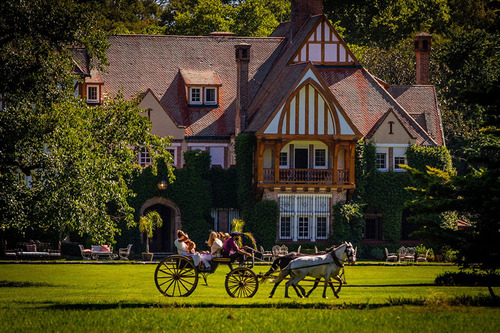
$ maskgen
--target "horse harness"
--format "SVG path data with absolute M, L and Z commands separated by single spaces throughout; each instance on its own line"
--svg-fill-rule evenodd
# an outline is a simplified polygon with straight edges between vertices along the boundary
M 339 268 L 343 268 L 344 266 L 344 264 L 340 262 L 340 260 L 336 257 L 335 252 L 336 251 L 333 251 L 329 254 L 331 255 L 334 262 Z M 326 262 L 322 263 L 313 265 L 306 266 L 298 268 L 296 269 L 301 269 L 306 268 L 313 267 L 330 264 L 330 262 Z

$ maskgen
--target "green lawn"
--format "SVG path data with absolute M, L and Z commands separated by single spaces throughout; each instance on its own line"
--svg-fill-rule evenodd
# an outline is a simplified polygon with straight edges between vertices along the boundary
M 345 271 L 348 284 L 344 286 L 337 300 L 329 290 L 326 301 L 321 297 L 322 287 L 317 289 L 309 299 L 298 299 L 291 289 L 292 299 L 283 298 L 284 287 L 280 285 L 273 299 L 269 299 L 268 295 L 272 287 L 270 283 L 261 284 L 255 297 L 248 299 L 233 299 L 228 296 L 224 287 L 225 274 L 230 270 L 224 265 L 208 278 L 209 286 L 205 286 L 201 278 L 192 296 L 184 298 L 166 298 L 157 291 L 153 278 L 155 265 L 79 264 L 0 264 L 0 310 L 1 332 L 36 331 L 83 331 L 100 332 L 107 329 L 122 331 L 160 331 L 171 330 L 179 326 L 200 331 L 207 331 L 212 327 L 217 329 L 273 331 L 274 332 L 335 331 L 340 330 L 370 332 L 376 331 L 437 332 L 465 332 L 470 331 L 491 332 L 500 330 L 500 311 L 495 307 L 451 306 L 449 300 L 463 296 L 487 295 L 486 287 L 444 287 L 431 285 L 439 273 L 458 270 L 452 266 L 348 266 Z M 425 300 L 425 306 L 388 306 L 390 300 Z M 253 269 L 257 273 L 267 271 L 266 267 L 257 266 Z M 500 294 L 500 287 L 494 290 Z

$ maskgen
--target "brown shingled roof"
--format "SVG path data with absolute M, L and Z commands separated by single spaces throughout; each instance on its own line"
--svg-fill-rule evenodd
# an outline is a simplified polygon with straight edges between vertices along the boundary
M 356 127 L 359 129 L 364 136 L 369 136 L 373 128 L 389 109 L 393 109 L 398 118 L 412 136 L 417 138 L 417 143 L 421 145 L 436 145 L 435 141 L 381 85 L 377 81 L 365 68 L 333 68 L 320 68 L 318 69 L 325 81 L 329 86 L 331 91 Z
M 189 69 L 181 69 L 180 71 L 183 78 L 186 84 L 187 85 L 210 86 L 221 86 L 220 80 L 216 72 L 212 70 L 213 71 L 200 71 L 202 70 L 197 71 Z
M 110 47 L 107 52 L 109 64 L 106 72 L 101 73 L 105 91 L 112 94 L 122 90 L 125 97 L 135 96 L 141 91 L 150 90 L 159 101 L 165 111 L 177 125 L 185 127 L 185 136 L 228 136 L 234 133 L 237 68 L 234 57 L 234 45 L 246 43 L 251 45 L 249 68 L 249 99 L 251 103 L 248 110 L 249 131 L 259 131 L 290 90 L 306 64 L 289 65 L 292 58 L 312 30 L 324 16 L 318 15 L 309 17 L 298 32 L 290 39 L 290 22 L 281 23 L 272 35 L 277 37 L 259 38 L 211 35 L 202 37 L 185 36 L 143 35 L 121 35 L 109 37 Z M 345 67 L 333 66 L 317 66 L 317 71 L 354 126 L 365 136 L 369 135 L 390 108 L 412 136 L 417 138 L 417 144 L 426 145 L 443 144 L 441 125 L 434 90 L 432 86 L 390 87 L 371 75 L 368 71 L 360 66 Z M 213 106 L 188 106 L 185 85 L 220 86 L 218 104 Z M 76 63 L 83 65 L 82 53 L 76 53 Z
M 244 43 L 251 44 L 251 56 L 249 66 L 249 90 L 250 100 L 254 97 L 280 52 L 283 45 L 284 38 L 267 38 L 219 36 L 195 37 L 191 36 L 139 35 L 117 35 L 109 38 L 110 47 L 106 53 L 110 64 L 102 75 L 107 93 L 115 94 L 121 87 L 125 97 L 135 96 L 139 91 L 145 91 L 149 88 L 159 100 L 162 106 L 176 123 L 186 127 L 186 136 L 227 136 L 234 132 L 236 85 L 236 65 L 234 55 L 234 45 Z M 180 71 L 198 73 L 217 72 L 220 85 L 219 106 L 209 107 L 187 107 L 185 84 Z
M 416 86 L 392 86 L 387 90 L 396 100 L 426 131 L 434 139 L 438 145 L 444 145 L 444 139 L 442 130 L 440 110 L 439 110 L 437 102 L 436 92 L 433 86 L 427 85 L 420 85 Z

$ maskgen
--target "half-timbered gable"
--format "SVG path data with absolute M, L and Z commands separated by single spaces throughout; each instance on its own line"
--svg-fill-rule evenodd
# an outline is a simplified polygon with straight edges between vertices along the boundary
M 360 65 L 353 54 L 325 16 L 322 16 L 322 19 L 317 22 L 299 49 L 293 57 L 293 63 L 304 62 L 311 62 L 316 65 Z

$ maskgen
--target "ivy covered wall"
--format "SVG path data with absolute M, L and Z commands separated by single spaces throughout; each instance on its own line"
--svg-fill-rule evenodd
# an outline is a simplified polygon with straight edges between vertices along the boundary
M 340 203 L 334 206 L 334 216 L 332 242 L 338 242 L 348 240 L 358 243 L 362 240 L 364 228 L 364 213 L 369 209 L 375 210 L 383 215 L 383 234 L 386 241 L 395 243 L 401 241 L 401 227 L 405 202 L 411 198 L 411 193 L 404 188 L 415 185 L 405 172 L 379 172 L 376 167 L 376 146 L 371 143 L 366 144 L 362 140 L 358 142 L 356 153 L 356 189 L 353 196 L 353 201 L 348 203 Z M 448 170 L 452 167 L 450 154 L 445 147 L 434 147 L 412 146 L 407 149 L 407 162 L 409 166 L 425 171 L 427 165 L 444 170 Z

